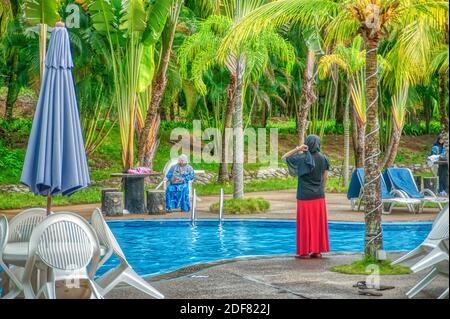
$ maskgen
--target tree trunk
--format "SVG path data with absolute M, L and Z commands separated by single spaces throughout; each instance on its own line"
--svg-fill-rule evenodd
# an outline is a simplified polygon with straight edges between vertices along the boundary
M 16 102 L 19 94 L 20 88 L 15 81 L 11 81 L 8 86 L 8 90 L 7 95 L 5 106 L 5 118 L 9 120 L 13 118 L 13 109 Z M 15 74 L 14 77 L 16 77 Z
M 449 161 L 449 157 L 448 153 L 449 147 L 449 127 L 448 108 L 446 100 L 447 80 L 447 74 L 439 74 L 439 105 L 440 121 L 442 129 L 443 136 L 445 149 L 447 150 L 447 161 Z
M 261 126 L 265 128 L 267 127 L 268 111 L 268 107 L 266 102 L 264 101 L 263 100 L 261 107 L 262 107 L 261 122 Z
M 45 65 L 46 47 L 47 33 L 47 25 L 45 24 L 40 24 L 39 45 L 39 50 L 40 56 L 39 54 L 40 62 L 40 80 L 42 84 L 42 82 L 44 77 Z
M 366 41 L 366 89 L 367 111 L 366 137 L 365 140 L 365 171 L 364 190 L 365 212 L 365 254 L 369 257 L 376 257 L 376 251 L 383 249 L 382 231 L 381 224 L 382 208 L 380 186 L 379 153 L 380 155 L 379 134 L 378 109 L 377 74 L 377 53 L 378 39 L 369 37 Z
M 244 147 L 243 124 L 243 96 L 242 98 L 243 90 L 243 77 L 245 70 L 245 58 L 241 55 L 237 58 L 236 67 L 236 89 L 235 91 L 233 116 L 234 124 L 234 135 L 235 139 L 233 157 L 233 173 L 234 187 L 233 198 L 244 198 Z
M 174 102 L 170 104 L 170 113 L 169 111 L 170 119 L 171 121 L 175 121 L 175 105 L 178 104 L 178 95 L 177 94 L 177 99 L 176 99 L 177 101 L 172 101 Z
M 344 157 L 343 174 L 343 178 L 344 186 L 347 187 L 349 182 L 349 172 L 350 150 L 350 128 L 349 107 L 351 87 L 351 80 L 348 80 L 347 93 L 348 91 L 347 98 L 345 104 L 343 117 L 344 133 Z
M 313 80 L 314 73 L 315 55 L 314 50 L 308 49 L 306 60 L 306 65 L 304 73 L 304 78 L 302 90 L 302 100 L 301 107 L 297 115 L 298 121 L 298 133 L 299 145 L 303 144 L 307 127 L 307 119 L 311 106 L 317 98 L 314 91 L 314 78 Z
M 365 148 L 366 140 L 365 136 L 366 126 L 358 123 L 357 126 L 357 137 L 356 158 L 356 167 L 361 168 L 365 166 Z M 358 120 L 355 121 L 358 122 Z
M 394 124 L 391 139 L 385 154 L 386 154 L 382 165 L 383 168 L 387 168 L 393 166 L 393 165 L 395 161 L 400 141 L 401 137 L 402 129 L 404 128 L 397 128 L 395 124 L 394 122 Z
M 218 181 L 222 183 L 229 181 L 229 177 L 228 164 L 226 156 L 227 138 L 226 133 L 226 129 L 232 127 L 233 110 L 235 89 L 236 89 L 236 76 L 231 75 L 230 79 L 230 83 L 227 89 L 227 105 L 224 122 L 224 126 L 222 134 L 222 145 L 221 160 L 220 164 L 219 169 Z
M 425 119 L 426 129 L 426 134 L 429 134 L 430 132 L 430 123 L 432 118 L 433 108 L 431 97 L 431 95 L 426 92 L 423 98 L 424 115 Z
M 138 162 L 142 165 L 147 164 L 149 167 L 153 161 L 155 152 L 155 147 L 156 137 L 159 131 L 159 120 L 155 120 L 159 115 L 159 110 L 161 103 L 167 84 L 167 71 L 170 59 L 175 32 L 181 5 L 181 0 L 176 6 L 171 22 L 168 21 L 166 27 L 170 31 L 167 40 L 163 42 L 162 56 L 157 75 L 153 83 L 152 90 L 152 95 L 149 107 L 147 113 L 144 126 L 142 130 L 138 145 Z M 154 140 L 149 140 L 150 134 L 153 131 Z M 151 127 L 157 123 L 158 123 L 157 127 Z M 154 151 L 150 152 L 152 148 Z M 165 43 L 168 46 L 164 46 Z
M 165 107 L 164 103 L 160 108 L 160 114 L 161 120 L 166 121 L 168 120 L 167 115 L 166 105 Z
M 352 140 L 354 156 L 354 166 L 357 167 L 363 167 L 363 163 L 361 166 L 358 166 L 357 152 L 358 148 L 358 125 L 356 116 L 352 101 L 350 97 L 349 105 L 349 109 L 352 123 L 351 122 L 352 130 Z

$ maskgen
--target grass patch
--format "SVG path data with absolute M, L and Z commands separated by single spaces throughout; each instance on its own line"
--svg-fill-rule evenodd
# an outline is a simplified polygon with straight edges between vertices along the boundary
M 230 199 L 224 200 L 224 214 L 232 214 L 237 215 L 248 214 L 263 213 L 267 211 L 270 207 L 270 203 L 266 200 L 262 198 L 246 198 L 242 199 Z M 210 212 L 215 213 L 219 213 L 219 203 L 215 203 L 210 206 Z
M 32 193 L 16 193 L 0 192 L 0 210 L 5 209 L 14 209 L 34 207 L 45 207 L 46 205 L 47 198 L 43 196 L 36 196 Z M 96 187 L 89 187 L 91 188 L 84 189 L 68 197 L 66 197 L 59 195 L 53 197 L 52 204 L 54 206 L 58 206 L 82 204 L 86 204 L 97 203 L 101 201 L 101 189 Z
M 335 266 L 330 269 L 331 271 L 345 274 L 356 275 L 369 275 L 373 273 L 373 265 L 379 266 L 379 275 L 403 275 L 410 274 L 411 272 L 410 268 L 404 266 L 398 265 L 391 266 L 391 260 L 379 261 L 366 257 L 361 260 L 357 260 L 350 264 Z

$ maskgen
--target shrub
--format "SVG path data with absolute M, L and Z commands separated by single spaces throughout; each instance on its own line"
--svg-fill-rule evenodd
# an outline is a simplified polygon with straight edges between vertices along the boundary
M 25 119 L 19 118 L 10 120 L 0 119 L 0 139 L 7 143 L 6 146 L 13 148 L 25 146 L 31 131 L 32 123 L 31 119 Z
M 237 214 L 235 215 L 243 214 L 265 213 L 270 207 L 270 203 L 266 200 L 262 198 L 246 198 L 242 199 L 230 199 L 224 200 L 224 214 Z M 219 203 L 215 203 L 210 206 L 210 212 L 215 213 L 219 213 Z
M 0 182 L 3 183 L 18 182 L 21 172 L 25 155 L 24 150 L 19 149 L 17 150 L 12 150 L 4 146 L 4 144 L 0 139 Z

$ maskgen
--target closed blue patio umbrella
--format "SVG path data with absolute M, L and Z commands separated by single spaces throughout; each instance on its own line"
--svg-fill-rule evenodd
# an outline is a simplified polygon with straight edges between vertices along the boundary
M 73 63 L 68 32 L 63 23 L 59 22 L 52 32 L 45 63 L 45 70 L 28 145 L 21 178 L 21 183 L 26 184 L 35 195 L 47 196 L 47 214 L 51 208 L 51 197 L 56 194 L 69 195 L 89 185 L 90 180 L 88 167 L 78 110 L 76 95 L 72 73 Z

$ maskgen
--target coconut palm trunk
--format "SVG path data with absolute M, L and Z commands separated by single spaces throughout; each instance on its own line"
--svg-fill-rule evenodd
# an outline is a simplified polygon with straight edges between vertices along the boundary
M 312 49 L 308 49 L 306 60 L 306 64 L 304 74 L 304 80 L 302 90 L 302 100 L 301 107 L 298 113 L 298 133 L 299 145 L 303 144 L 307 127 L 307 120 L 310 108 L 317 98 L 314 91 L 314 74 L 315 54 Z
M 352 84 L 349 78 L 347 88 L 347 97 L 344 109 L 343 119 L 344 131 L 344 153 L 343 176 L 343 180 L 344 186 L 347 186 L 349 182 L 349 172 L 350 150 L 350 115 L 349 106 L 351 98 L 350 99 L 351 86 Z
M 364 190 L 365 212 L 365 252 L 366 256 L 375 257 L 377 251 L 383 248 L 381 223 L 382 209 L 380 194 L 380 173 L 378 160 L 380 152 L 379 137 L 378 108 L 378 95 L 377 88 L 378 84 L 377 75 L 377 53 L 378 39 L 368 35 L 366 42 L 366 89 L 367 111 L 367 117 L 365 143 L 365 173 Z
M 236 78 L 233 74 L 230 77 L 230 83 L 227 89 L 227 106 L 225 115 L 224 124 L 222 135 L 222 142 L 221 149 L 222 147 L 221 156 L 221 163 L 220 161 L 218 180 L 220 182 L 224 182 L 229 181 L 228 161 L 226 152 L 228 143 L 226 133 L 227 129 L 232 127 L 233 111 L 235 90 L 236 88 Z
M 245 58 L 243 55 L 239 55 L 236 62 L 236 85 L 234 101 L 233 119 L 234 137 L 233 167 L 233 175 L 234 187 L 233 198 L 244 198 L 244 146 L 243 123 L 243 78 L 245 70 Z
M 397 154 L 403 128 L 399 128 L 394 124 L 393 130 L 390 142 L 386 151 L 386 155 L 383 162 L 382 166 L 383 168 L 387 168 L 393 166 Z

